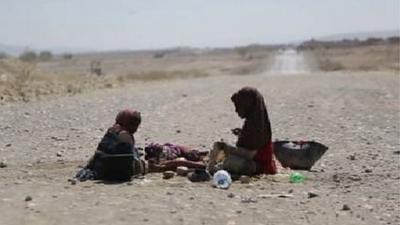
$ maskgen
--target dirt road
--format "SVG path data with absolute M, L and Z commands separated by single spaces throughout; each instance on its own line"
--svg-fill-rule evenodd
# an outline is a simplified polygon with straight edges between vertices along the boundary
M 0 169 L 0 224 L 174 224 L 400 224 L 399 200 L 399 152 L 400 122 L 399 105 L 399 75 L 384 73 L 317 73 L 294 76 L 269 75 L 225 76 L 131 84 L 122 89 L 108 89 L 70 97 L 62 97 L 41 102 L 0 106 L 0 159 L 8 166 Z M 160 174 L 153 174 L 124 184 L 104 184 L 90 181 L 73 185 L 67 181 L 90 156 L 107 127 L 112 124 L 116 112 L 121 108 L 132 107 L 142 112 L 143 122 L 136 136 L 139 147 L 150 142 L 174 142 L 208 150 L 212 142 L 222 138 L 233 143 L 234 139 L 229 129 L 241 126 L 242 121 L 235 115 L 230 95 L 242 86 L 256 86 L 265 96 L 273 128 L 273 137 L 280 139 L 312 139 L 326 144 L 330 149 L 310 172 L 303 172 L 307 178 L 304 184 L 291 184 L 283 177 L 263 177 L 248 184 L 234 183 L 229 190 L 217 190 L 208 183 L 192 183 L 181 177 L 163 181 Z M 310 192 L 318 195 L 310 199 Z
M 305 73 L 309 73 L 316 70 L 314 65 L 310 62 L 310 59 L 306 58 L 305 54 L 303 52 L 299 52 L 294 49 L 288 49 L 286 50 L 280 50 L 275 57 L 275 60 L 272 66 L 268 72 L 274 74 L 288 75 Z

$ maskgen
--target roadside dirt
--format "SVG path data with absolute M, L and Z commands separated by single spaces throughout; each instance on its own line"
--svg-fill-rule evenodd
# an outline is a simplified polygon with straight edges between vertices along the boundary
M 4 104 L 0 106 L 0 161 L 5 162 L 6 167 L 0 169 L 0 224 L 69 224 L 279 224 L 400 224 L 399 161 L 400 116 L 399 111 L 399 75 L 388 73 L 361 73 L 351 72 L 323 73 L 317 72 L 282 76 L 278 74 L 237 76 L 222 76 L 183 80 L 172 80 L 138 83 L 127 85 L 122 89 L 108 89 L 31 103 Z M 142 179 L 120 184 L 106 184 L 89 181 L 73 185 L 68 181 L 90 156 L 107 127 L 111 125 L 119 109 L 131 107 L 142 112 L 143 122 L 135 137 L 139 146 L 152 142 L 172 142 L 208 150 L 213 142 L 222 138 L 233 143 L 236 138 L 229 133 L 231 128 L 240 127 L 242 122 L 236 115 L 230 99 L 231 94 L 243 86 L 253 86 L 259 89 L 265 98 L 271 119 L 274 138 L 296 140 L 315 140 L 326 144 L 330 149 L 314 167 L 312 171 L 304 173 L 307 179 L 303 184 L 291 184 L 282 176 L 264 176 L 247 184 L 233 183 L 229 190 L 214 189 L 209 183 L 192 183 L 182 176 L 163 181 L 160 174 L 151 174 Z M 318 196 L 310 198 L 310 191 Z

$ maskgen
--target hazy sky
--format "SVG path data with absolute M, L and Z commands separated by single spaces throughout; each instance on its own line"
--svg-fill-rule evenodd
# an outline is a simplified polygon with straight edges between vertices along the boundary
M 159 48 L 177 46 L 209 47 L 216 46 L 230 46 L 254 43 L 280 43 L 339 33 L 347 33 L 364 31 L 400 29 L 400 0 L 246 0 L 145 0 L 141 1 L 133 0 L 0 0 L 0 43 L 28 46 L 35 48 L 70 47 L 81 47 L 100 50 L 111 49 L 136 49 Z

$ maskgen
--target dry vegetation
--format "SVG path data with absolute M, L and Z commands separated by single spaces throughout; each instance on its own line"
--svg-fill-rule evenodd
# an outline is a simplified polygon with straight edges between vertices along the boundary
M 154 71 L 133 73 L 133 72 L 124 74 L 100 76 L 89 73 L 85 74 L 65 73 L 61 74 L 47 73 L 42 71 L 34 64 L 22 62 L 18 60 L 15 59 L 11 60 L 0 60 L 1 71 L 0 82 L 0 103 L 23 101 L 27 102 L 34 100 L 38 100 L 48 96 L 71 95 L 89 91 L 95 89 L 119 87 L 123 86 L 126 82 L 158 80 L 163 79 L 188 78 L 207 76 L 209 75 L 201 71 L 194 70 L 188 71 Z
M 319 42 L 317 41 L 309 42 L 301 46 L 300 49 L 304 50 L 315 57 L 315 60 L 321 70 L 325 71 L 348 70 L 375 71 L 379 70 L 400 71 L 400 43 L 397 41 L 391 41 L 379 39 L 372 39 L 373 41 L 366 41 L 362 42 L 357 40 L 353 41 L 346 40 L 338 42 Z
M 110 77 L 101 77 L 88 74 L 83 76 L 78 74 L 64 74 L 61 76 L 43 72 L 37 68 L 37 65 L 33 63 L 23 62 L 17 59 L 2 59 L 0 62 L 0 103 L 19 101 L 24 101 L 26 102 L 43 98 L 43 97 L 51 95 L 56 95 L 75 94 L 98 88 L 107 88 L 112 87 L 118 84 L 118 80 Z
M 185 49 L 176 49 L 160 51 L 120 52 L 74 55 L 73 57 L 53 56 L 51 60 L 24 60 L 7 57 L 0 59 L 0 103 L 19 101 L 30 101 L 53 95 L 75 94 L 101 88 L 109 88 L 122 86 L 128 82 L 161 80 L 166 79 L 183 79 L 225 74 L 236 75 L 252 74 L 264 70 L 272 57 L 274 48 L 254 45 L 230 49 L 213 49 L 207 50 Z

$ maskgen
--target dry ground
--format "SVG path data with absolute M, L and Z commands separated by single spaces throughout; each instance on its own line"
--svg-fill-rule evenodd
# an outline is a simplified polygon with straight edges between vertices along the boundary
M 299 75 L 260 74 L 244 76 L 215 76 L 182 80 L 168 80 L 127 84 L 121 89 L 105 89 L 36 102 L 7 104 L 0 106 L 0 157 L 8 166 L 0 169 L 0 224 L 164 224 L 358 224 L 400 224 L 399 163 L 400 138 L 399 75 L 385 72 L 342 72 L 328 73 L 318 72 Z M 265 97 L 272 122 L 274 139 L 314 139 L 331 147 L 314 168 L 312 172 L 304 172 L 307 178 L 303 184 L 290 184 L 285 177 L 263 177 L 248 184 L 234 183 L 229 190 L 219 190 L 211 187 L 210 183 L 190 183 L 187 179 L 180 177 L 163 181 L 160 174 L 152 174 L 129 183 L 115 184 L 105 184 L 90 181 L 73 185 L 68 181 L 93 152 L 105 129 L 112 124 L 116 112 L 121 108 L 132 107 L 142 111 L 143 123 L 135 136 L 140 146 L 153 141 L 162 142 L 169 141 L 204 149 L 208 149 L 212 142 L 221 138 L 233 142 L 234 138 L 230 133 L 230 129 L 241 125 L 229 99 L 233 92 L 246 85 L 257 87 Z M 308 192 L 314 192 L 318 197 L 308 198 Z M 32 201 L 24 201 L 28 195 Z
M 317 48 L 311 51 L 311 54 L 314 55 L 320 69 L 326 71 L 346 70 L 365 71 L 380 71 L 384 70 L 400 72 L 400 44 L 380 44 L 378 45 L 344 48 L 345 47 L 327 48 Z

